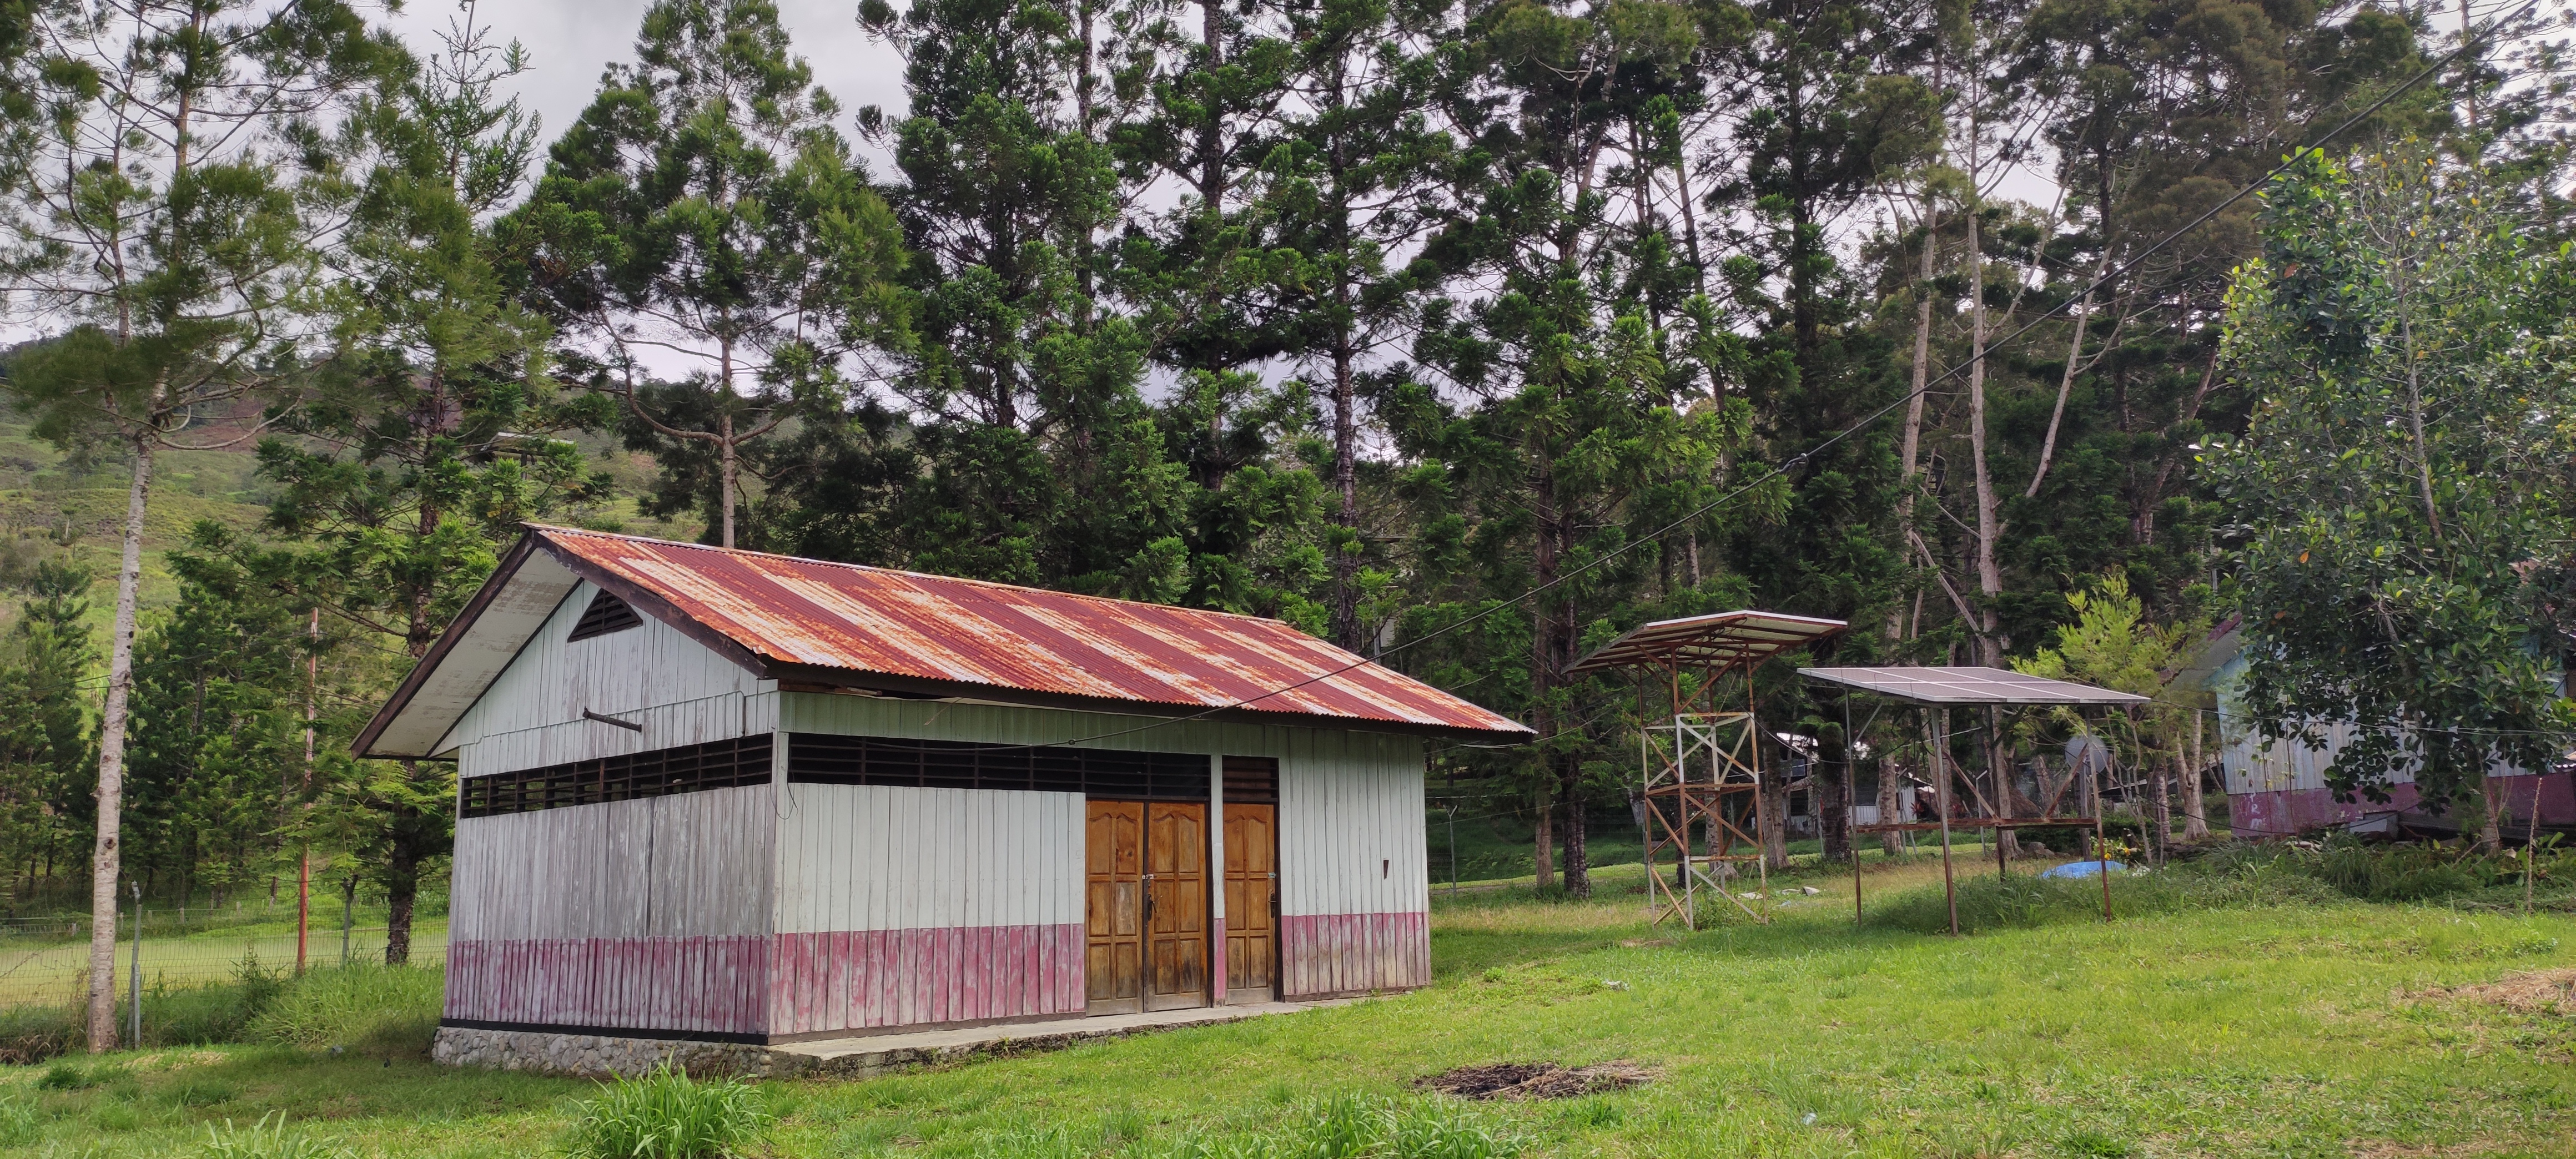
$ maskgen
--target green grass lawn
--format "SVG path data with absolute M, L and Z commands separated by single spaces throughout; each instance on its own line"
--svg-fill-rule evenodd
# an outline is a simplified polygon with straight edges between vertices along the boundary
M 2576 1010 L 2517 1010 L 2446 990 L 2576 965 L 2576 920 L 2350 902 L 2222 908 L 2004 930 L 1957 939 L 1898 927 L 1937 906 L 1938 865 L 1922 860 L 1871 867 L 1869 889 L 1889 917 L 1855 932 L 1847 878 L 1809 877 L 1767 927 L 1740 922 L 1695 934 L 1644 924 L 1637 869 L 1605 872 L 1599 901 L 1549 904 L 1510 887 L 1435 903 L 1435 985 L 1419 993 L 1313 1012 L 857 1082 L 776 1084 L 770 1153 L 787 1156 L 1164 1154 L 1185 1137 L 1224 1138 L 1309 1113 L 1319 1100 L 1346 1093 L 1410 1098 L 1413 1079 L 1459 1065 L 1499 1061 L 1638 1062 L 1661 1076 L 1642 1088 L 1563 1103 L 1479 1106 L 1473 1114 L 1528 1138 L 1531 1154 L 1578 1156 L 2359 1156 L 2576 1155 Z M 419 1062 L 273 1047 L 176 1050 L 121 1056 L 114 1069 L 59 1076 L 46 1088 L 46 1067 L 0 1069 L 0 1131 L 26 1155 L 189 1155 L 211 1123 L 286 1111 L 314 1138 L 365 1155 L 524 1155 L 554 1147 L 592 1083 L 444 1070 Z M 2120 883 L 2124 902 L 2144 907 L 2152 881 Z

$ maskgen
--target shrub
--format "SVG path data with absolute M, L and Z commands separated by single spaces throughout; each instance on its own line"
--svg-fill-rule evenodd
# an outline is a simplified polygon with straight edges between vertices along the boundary
M 29 1065 L 71 1052 L 85 1043 L 80 1011 L 69 1007 L 29 1006 L 0 1010 L 0 1065 Z
M 331 1146 L 313 1139 L 300 1131 L 289 1131 L 286 1116 L 281 1112 L 263 1116 L 254 1126 L 239 1129 L 228 1119 L 219 1127 L 209 1126 L 207 1142 L 200 1153 L 208 1159 L 350 1159 L 354 1153 L 346 1148 Z
M 381 1056 L 425 1054 L 434 1036 L 442 1002 L 443 977 L 439 971 L 399 965 L 363 964 L 312 970 L 289 983 L 247 1030 L 248 1039 L 314 1048 L 329 1046 L 350 1047 Z
M 767 1130 L 772 1121 L 757 1087 L 730 1079 L 699 1082 L 665 1064 L 645 1077 L 602 1085 L 600 1096 L 582 1103 L 567 1150 L 584 1159 L 707 1159 L 737 1155 Z
M 289 985 L 287 971 L 266 969 L 254 953 L 237 963 L 233 980 L 227 984 L 173 989 L 156 983 L 144 996 L 144 1041 L 146 1045 L 199 1045 L 242 1041 L 247 1029 Z

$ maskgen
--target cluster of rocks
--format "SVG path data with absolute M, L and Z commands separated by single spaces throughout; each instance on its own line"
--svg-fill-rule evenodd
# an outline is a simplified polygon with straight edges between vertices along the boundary
M 580 1034 L 440 1027 L 430 1052 L 434 1061 L 449 1065 L 587 1077 L 640 1076 L 665 1064 L 693 1075 L 735 1075 L 753 1078 L 782 1078 L 807 1069 L 813 1060 L 758 1045 L 669 1040 Z

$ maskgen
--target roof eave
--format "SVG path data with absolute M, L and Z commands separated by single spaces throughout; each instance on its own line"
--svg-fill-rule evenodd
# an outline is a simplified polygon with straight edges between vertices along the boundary
M 508 583 L 514 578 L 534 549 L 536 536 L 527 532 L 508 550 L 482 584 L 351 744 L 351 752 L 358 757 L 427 758 L 433 753 L 378 753 L 373 749 L 384 733 L 409 706 L 441 664 Z

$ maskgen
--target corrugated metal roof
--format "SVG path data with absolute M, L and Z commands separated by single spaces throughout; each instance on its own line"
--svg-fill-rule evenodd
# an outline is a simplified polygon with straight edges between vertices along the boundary
M 1524 735 L 1529 731 L 1507 718 L 1339 649 L 1276 620 L 575 529 L 533 526 L 530 530 L 578 571 L 640 589 L 772 667 L 871 674 L 957 686 L 1193 709 L 1239 709 L 1446 730 Z
M 2068 681 L 2055 680 L 1989 667 L 1907 667 L 1875 668 L 1810 668 L 1799 671 L 1802 677 L 1914 703 L 1933 705 L 2123 705 L 2148 703 L 2150 698 Z
M 1844 621 L 1755 610 L 1740 610 L 1651 622 L 1627 632 L 1579 661 L 1570 671 L 1581 672 L 1640 664 L 1662 665 L 1671 661 L 1686 666 L 1719 666 L 1759 661 L 1844 632 L 1848 625 Z

